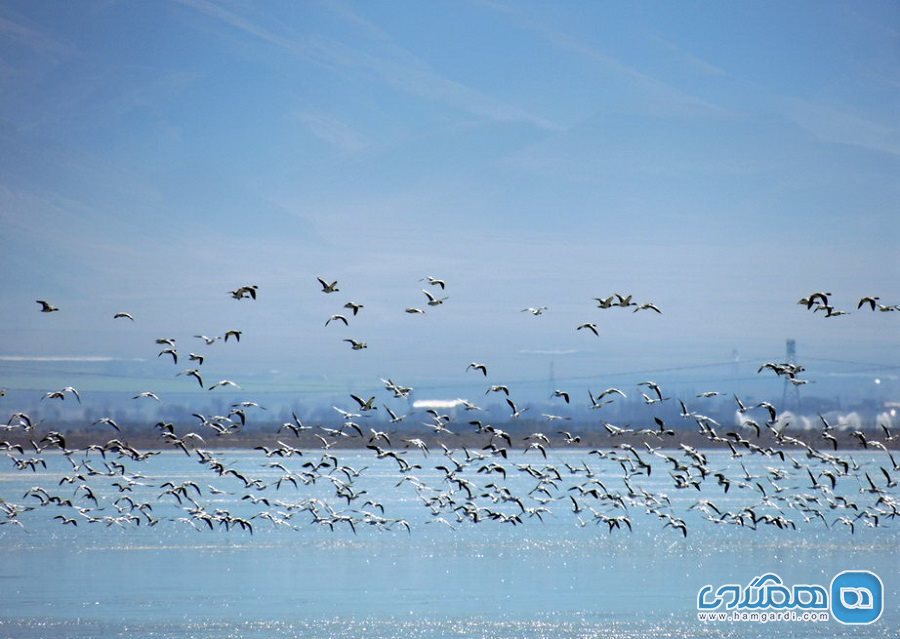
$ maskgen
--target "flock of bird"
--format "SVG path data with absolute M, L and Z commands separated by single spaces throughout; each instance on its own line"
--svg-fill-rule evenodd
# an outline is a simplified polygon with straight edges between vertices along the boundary
M 672 400 L 656 381 L 646 380 L 632 389 L 609 388 L 587 393 L 591 409 L 598 411 L 598 425 L 514 435 L 479 418 L 479 405 L 463 399 L 457 415 L 427 408 L 426 435 L 400 424 L 409 417 L 375 396 L 349 395 L 347 406 L 334 406 L 339 426 L 309 425 L 296 415 L 270 432 L 270 445 L 258 445 L 250 467 L 229 461 L 228 448 L 209 447 L 206 440 L 233 437 L 267 408 L 250 399 L 232 403 L 227 415 L 194 414 L 193 430 L 163 420 L 155 424 L 158 449 L 142 450 L 126 441 L 123 429 L 111 416 L 92 422 L 98 441 L 81 447 L 69 446 L 70 435 L 49 428 L 23 411 L 14 411 L 0 429 L 7 434 L 0 447 L 17 473 L 39 473 L 56 483 L 34 486 L 21 495 L 0 495 L 0 526 L 26 527 L 28 519 L 44 512 L 62 525 L 156 526 L 162 522 L 203 530 L 223 529 L 251 534 L 262 524 L 297 529 L 310 524 L 356 532 L 361 526 L 410 532 L 418 520 L 393 515 L 378 496 L 367 491 L 367 470 L 390 471 L 395 489 L 416 497 L 425 522 L 453 528 L 485 522 L 518 525 L 567 512 L 579 526 L 597 525 L 610 534 L 632 531 L 638 513 L 659 522 L 660 528 L 686 538 L 693 525 L 730 526 L 755 530 L 766 526 L 786 531 L 815 526 L 830 530 L 886 527 L 900 512 L 896 495 L 898 466 L 891 445 L 898 437 L 882 424 L 883 436 L 855 430 L 848 441 L 875 460 L 857 464 L 852 450 L 839 449 L 836 426 L 820 415 L 821 427 L 814 438 L 798 436 L 771 402 L 746 403 L 734 394 L 735 424 L 722 424 L 702 413 L 702 402 L 724 394 L 714 390 L 698 393 L 694 408 L 679 399 L 681 424 L 673 425 L 648 412 L 647 426 L 615 425 L 601 418 L 605 406 L 636 391 L 648 407 Z M 209 475 L 208 486 L 152 474 L 154 459 L 165 450 L 184 456 Z M 501 393 L 514 421 L 530 409 L 515 403 L 508 385 L 492 378 L 489 364 L 475 360 L 459 372 L 485 379 L 486 394 Z M 186 359 L 195 365 L 175 373 L 209 390 L 240 385 L 226 378 L 208 386 L 201 373 L 206 356 L 189 351 Z M 634 303 L 631 295 L 615 294 L 595 300 L 599 309 L 624 308 L 662 312 L 654 303 Z M 758 367 L 800 385 L 804 367 L 792 362 L 767 362 Z M 829 305 L 830 293 L 814 292 L 799 303 L 830 318 L 843 313 Z M 423 291 L 428 307 L 442 306 L 447 282 L 428 275 Z M 348 325 L 366 306 L 349 300 L 323 323 Z M 408 400 L 413 387 L 382 378 L 385 394 L 392 400 Z M 177 365 L 181 354 L 173 338 L 158 338 L 159 356 Z M 84 400 L 75 386 L 45 392 L 41 401 Z M 603 432 L 607 446 L 590 449 L 580 447 L 585 429 Z M 257 300 L 260 287 L 248 284 L 227 292 L 234 300 Z M 205 345 L 241 339 L 241 330 L 229 330 L 221 336 L 196 335 Z M 372 458 L 369 466 L 355 468 L 341 458 L 349 451 Z M 49 456 L 65 459 L 65 473 L 47 474 Z M 877 297 L 864 297 L 858 305 L 889 312 L 898 308 L 879 305 Z M 678 431 L 700 435 L 703 445 L 692 446 L 679 440 Z M 338 282 L 319 277 L 322 294 L 339 293 Z M 571 392 L 556 388 L 551 398 L 569 405 L 575 398 Z M 554 424 L 569 418 L 545 413 L 539 423 Z M 241 509 L 221 508 L 221 495 L 229 495 Z M 132 399 L 161 401 L 157 393 L 142 391 Z M 60 310 L 45 300 L 37 300 L 43 314 Z M 537 317 L 549 309 L 540 306 L 521 309 Z M 692 495 L 685 510 L 672 494 Z M 587 321 L 575 328 L 598 334 L 596 325 Z M 354 351 L 366 348 L 364 340 L 347 339 Z M 557 449 L 580 451 L 583 456 L 553 455 Z M 113 318 L 135 322 L 133 314 L 119 311 Z M 408 306 L 406 313 L 425 315 L 425 310 Z
M 807 310 L 811 310 L 814 313 L 823 312 L 826 318 L 848 315 L 852 312 L 838 309 L 828 302 L 832 292 L 816 291 L 798 300 L 797 304 L 805 306 Z M 880 296 L 864 296 L 859 299 L 857 306 L 857 310 L 861 310 L 864 306 L 868 306 L 871 311 L 890 312 L 900 311 L 900 304 L 889 305 L 880 303 Z

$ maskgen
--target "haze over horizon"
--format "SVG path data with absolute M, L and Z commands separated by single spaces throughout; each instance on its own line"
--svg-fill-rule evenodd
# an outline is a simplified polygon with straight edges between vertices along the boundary
M 109 358 L 111 372 L 141 363 L 142 374 L 168 380 L 179 370 L 157 358 L 156 337 L 177 337 L 180 351 L 205 352 L 210 372 L 260 378 L 319 376 L 336 385 L 377 384 L 379 375 L 432 386 L 476 383 L 463 370 L 473 360 L 491 365 L 491 380 L 547 380 L 550 360 L 559 379 L 606 375 L 709 364 L 783 357 L 785 338 L 795 338 L 809 378 L 821 385 L 834 373 L 878 377 L 897 394 L 900 312 L 856 311 L 859 297 L 877 294 L 886 305 L 900 304 L 900 186 L 898 7 L 895 3 L 696 4 L 692 12 L 671 4 L 574 4 L 565 11 L 541 3 L 248 3 L 183 0 L 169 3 L 4 3 L 0 10 L 0 244 L 4 260 L 0 314 L 0 388 L 35 389 Z M 832 292 L 834 305 L 852 314 L 828 319 L 795 303 L 817 289 Z M 617 292 L 658 305 L 662 312 L 596 308 L 593 299 Z M 445 304 L 429 308 L 421 291 L 427 274 L 447 280 Z M 347 327 L 322 324 L 349 299 L 366 305 Z M 193 334 L 220 335 L 230 329 L 243 330 L 242 341 L 205 347 Z M 234 301 L 227 292 L 247 284 L 259 284 L 259 299 Z M 113 372 L 90 378 L 93 390 L 117 388 Z M 339 282 L 340 293 L 323 295 L 316 276 Z M 59 306 L 59 313 L 40 314 L 36 298 Z M 368 349 L 353 352 L 343 338 L 365 339 Z M 574 328 L 583 322 L 597 323 L 599 338 Z M 133 313 L 136 322 L 111 318 L 118 310 Z M 521 309 L 544 306 L 548 311 L 535 317 Z M 423 307 L 426 316 L 407 315 L 405 307 Z

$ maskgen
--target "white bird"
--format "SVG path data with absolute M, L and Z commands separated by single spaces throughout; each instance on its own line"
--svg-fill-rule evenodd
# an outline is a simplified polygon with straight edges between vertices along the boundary
M 482 372 L 484 376 L 487 376 L 487 367 L 485 364 L 473 362 L 468 365 L 466 369 L 467 371 L 471 369 L 477 370 Z
M 421 314 L 423 315 L 427 313 L 424 310 L 413 307 L 408 307 L 404 309 L 404 312 L 408 314 Z
M 398 415 L 391 410 L 388 406 L 384 405 L 385 410 L 386 410 L 390 417 L 390 422 L 392 424 L 401 422 L 407 415 Z
M 463 406 L 466 411 L 482 410 L 481 408 L 472 402 L 462 398 L 459 398 L 458 401 L 462 403 Z
M 880 306 L 877 302 L 880 298 L 879 296 L 864 296 L 859 300 L 858 304 L 857 309 L 861 309 L 863 305 L 869 304 L 871 309 L 873 312 L 876 308 L 876 304 Z
M 204 385 L 201 376 L 198 369 L 190 368 L 192 369 L 186 369 L 176 374 L 176 376 L 185 375 L 194 377 L 198 382 L 202 389 Z
M 805 304 L 808 310 L 812 308 L 812 306 L 818 303 L 816 300 L 821 300 L 821 306 L 828 306 L 828 297 L 832 295 L 832 293 L 823 291 L 817 291 L 798 301 L 798 304 Z
M 437 298 L 431 294 L 431 293 L 424 289 L 422 289 L 423 295 L 424 293 L 428 300 L 427 304 L 430 306 L 434 306 L 441 305 L 448 297 Z
M 321 285 L 323 293 L 329 293 L 338 292 L 340 289 L 337 288 L 338 281 L 336 280 L 328 284 L 322 277 L 317 277 L 317 279 Z
M 256 285 L 251 285 L 247 286 L 242 286 L 232 291 L 229 291 L 229 295 L 233 298 L 239 300 L 248 297 L 254 300 L 257 298 L 258 286 Z
M 131 399 L 148 398 L 153 399 L 160 402 L 160 398 L 154 393 L 149 391 L 145 391 L 140 393 Z
M 329 317 L 329 319 L 325 322 L 325 326 L 327 326 L 333 321 L 342 321 L 347 327 L 349 324 L 347 319 L 344 315 L 336 314 Z
M 351 420 L 357 417 L 361 417 L 361 414 L 348 412 L 335 406 L 331 407 L 340 414 L 346 420 Z
M 506 402 L 512 411 L 511 415 L 511 419 L 516 419 L 529 409 L 528 407 L 521 409 L 522 410 L 517 409 L 516 404 L 512 400 L 507 397 Z
M 65 387 L 67 388 L 58 391 L 54 391 L 48 392 L 42 397 L 42 400 L 47 399 L 57 399 L 64 400 L 67 392 L 73 393 L 76 397 L 79 403 L 81 403 L 80 397 L 77 392 L 73 387 Z
M 591 409 L 601 409 L 604 405 L 612 403 L 612 400 L 607 400 L 603 401 L 599 398 L 594 397 L 590 390 L 588 390 L 589 397 L 591 402 Z
M 75 388 L 71 386 L 67 386 L 60 391 L 63 393 L 69 393 L 73 394 L 76 398 L 80 405 L 81 401 L 80 396 L 78 392 Z
M 661 315 L 661 311 L 654 303 L 642 303 L 644 304 L 637 305 L 634 310 L 635 313 L 641 310 L 652 310 Z
M 638 383 L 638 386 L 646 386 L 655 392 L 657 396 L 658 400 L 668 399 L 663 397 L 661 389 L 657 383 L 651 380 Z
M 430 285 L 435 286 L 439 286 L 443 291 L 445 288 L 445 281 L 435 278 L 431 276 L 427 276 L 423 279 L 418 281 L 427 281 Z
M 108 417 L 104 417 L 99 419 L 92 423 L 92 425 L 103 424 L 113 427 L 117 431 L 121 431 L 118 425 L 112 418 Z
M 212 385 L 208 389 L 210 391 L 218 387 L 231 386 L 231 387 L 240 388 L 240 386 L 232 381 L 231 380 L 223 379 Z
M 633 429 L 615 426 L 607 422 L 604 422 L 603 425 L 606 431 L 612 436 L 617 436 L 625 433 L 629 433 L 633 432 Z
M 351 398 L 358 403 L 362 412 L 373 410 L 377 410 L 377 406 L 374 405 L 375 398 L 376 397 L 372 396 L 365 400 L 354 394 L 350 394 Z
M 576 328 L 576 330 L 588 329 L 589 330 L 599 337 L 599 334 L 597 329 L 597 325 L 592 323 L 583 323 Z
M 533 316 L 537 316 L 542 315 L 544 311 L 548 310 L 548 307 L 545 306 L 541 307 L 529 307 L 521 310 L 521 312 L 527 312 L 533 315 Z
M 41 305 L 41 312 L 46 313 L 54 312 L 59 311 L 58 307 L 53 306 L 44 300 L 36 300 L 36 304 L 37 303 Z

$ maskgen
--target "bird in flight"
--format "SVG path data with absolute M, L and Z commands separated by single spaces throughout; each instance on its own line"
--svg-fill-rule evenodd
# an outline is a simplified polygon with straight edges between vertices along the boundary
M 325 326 L 327 326 L 333 321 L 341 321 L 347 326 L 349 325 L 346 317 L 340 314 L 336 314 L 329 317 L 327 321 L 325 322 Z
M 510 408 L 512 412 L 510 418 L 512 419 L 516 419 L 529 409 L 528 407 L 518 409 L 516 405 L 512 400 L 507 397 L 506 402 Z
M 232 381 L 231 380 L 223 379 L 212 385 L 208 389 L 210 391 L 218 387 L 231 386 L 231 387 L 240 388 L 240 386 Z
M 533 316 L 537 316 L 542 315 L 544 311 L 548 310 L 548 307 L 545 306 L 541 307 L 529 307 L 521 310 L 521 312 L 527 312 L 533 315 Z
M 866 304 L 870 305 L 871 310 L 875 310 L 877 302 L 880 298 L 879 296 L 864 296 L 859 300 L 858 304 L 857 309 L 861 309 Z
M 132 321 L 133 322 L 134 321 L 134 317 L 129 313 L 125 312 L 118 312 L 114 314 L 113 318 L 116 319 L 122 318 L 126 318 Z
M 443 291 L 445 288 L 445 281 L 431 276 L 427 276 L 419 281 L 427 281 L 430 285 L 435 286 L 439 286 Z
M 81 403 L 80 395 L 77 390 L 73 387 L 70 386 L 58 391 L 52 391 L 45 394 L 41 399 L 59 399 L 64 400 L 66 393 L 70 393 L 75 396 L 79 404 Z
M 41 312 L 46 313 L 54 312 L 59 311 L 59 308 L 52 305 L 44 300 L 36 300 L 36 303 L 41 305 Z
M 248 286 L 242 286 L 232 291 L 229 291 L 229 295 L 234 299 L 240 300 L 248 297 L 254 300 L 257 298 L 258 285 L 250 285 Z
M 833 293 L 821 291 L 817 291 L 812 293 L 806 297 L 800 299 L 797 303 L 806 306 L 807 310 L 811 309 L 814 305 L 819 304 L 823 306 L 828 306 L 828 297 Z
M 323 293 L 331 293 L 338 292 L 340 289 L 336 287 L 338 283 L 337 280 L 330 283 L 326 282 L 323 278 L 317 277 L 318 282 L 321 284 Z
M 660 314 L 662 313 L 660 309 L 653 303 L 644 303 L 636 306 L 633 312 L 637 312 L 641 310 L 652 310 Z
M 482 372 L 484 376 L 487 376 L 487 366 L 481 363 L 473 362 L 468 365 L 466 369 L 467 371 L 471 369 Z
M 576 330 L 580 330 L 585 329 L 590 330 L 594 335 L 600 337 L 597 329 L 597 325 L 592 323 L 583 323 L 576 328 Z
M 358 403 L 362 412 L 373 410 L 377 410 L 377 406 L 374 405 L 375 399 L 374 395 L 370 397 L 366 400 L 364 400 L 360 397 L 354 394 L 350 394 L 351 398 Z
M 177 376 L 184 375 L 190 376 L 195 378 L 198 382 L 201 387 L 205 386 L 204 385 L 201 376 L 198 369 L 190 368 L 192 369 L 187 369 L 178 373 Z
M 442 304 L 448 297 L 437 298 L 425 289 L 422 289 L 423 295 L 424 293 L 427 299 L 428 299 L 427 304 L 430 306 L 437 306 Z

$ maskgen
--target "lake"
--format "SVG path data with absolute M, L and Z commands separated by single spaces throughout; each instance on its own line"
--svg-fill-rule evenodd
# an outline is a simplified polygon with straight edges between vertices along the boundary
M 49 468 L 23 471 L 2 464 L 0 498 L 36 509 L 18 515 L 23 526 L 0 525 L 0 594 L 0 637 L 30 638 L 135 637 L 405 637 L 757 637 L 763 632 L 792 637 L 896 637 L 900 626 L 897 522 L 882 516 L 878 526 L 831 524 L 850 509 L 823 507 L 827 525 L 777 500 L 777 505 L 799 529 L 717 524 L 703 518 L 697 500 L 710 499 L 722 511 L 751 506 L 770 513 L 755 482 L 765 485 L 768 496 L 813 494 L 806 472 L 774 457 L 746 456 L 737 460 L 722 452 L 705 451 L 709 468 L 728 477 L 759 476 L 725 492 L 710 476 L 700 490 L 675 488 L 666 461 L 654 459 L 652 475 L 634 475 L 628 483 L 672 504 L 665 507 L 687 524 L 686 537 L 633 497 L 617 508 L 568 490 L 588 477 L 568 470 L 584 463 L 611 494 L 626 491 L 620 465 L 582 450 L 548 450 L 548 461 L 531 452 L 469 464 L 456 475 L 472 482 L 478 502 L 497 512 L 520 515 L 521 523 L 502 523 L 483 514 L 478 524 L 458 520 L 451 504 L 433 502 L 444 522 L 438 522 L 420 495 L 440 500 L 450 487 L 438 465 L 453 466 L 441 452 L 408 451 L 404 459 L 424 465 L 413 473 L 428 489 L 404 480 L 393 459 L 377 459 L 369 450 L 337 451 L 339 462 L 362 472 L 352 481 L 353 504 L 335 495 L 340 484 L 321 478 L 312 484 L 272 486 L 285 471 L 267 465 L 277 461 L 299 475 L 303 463 L 317 461 L 322 451 L 306 451 L 303 457 L 268 458 L 257 451 L 215 450 L 216 459 L 269 486 L 264 490 L 248 489 L 234 475 L 219 476 L 184 453 L 167 452 L 143 462 L 121 460 L 130 472 L 143 474 L 125 494 L 112 485 L 117 476 L 94 475 L 73 484 L 56 485 L 73 468 L 60 453 L 43 453 Z M 879 620 L 868 626 L 845 626 L 837 622 L 700 622 L 697 618 L 697 593 L 703 585 L 745 584 L 762 573 L 776 572 L 786 584 L 827 584 L 844 569 L 877 572 L 884 584 L 884 612 Z M 187 489 L 208 514 L 221 510 L 252 523 L 252 534 L 237 524 L 208 526 L 188 514 L 174 495 L 162 495 L 162 482 L 196 482 L 202 494 Z M 866 471 L 880 485 L 887 456 L 877 451 L 851 451 L 863 480 Z M 834 492 L 871 509 L 877 499 L 855 477 L 841 477 Z M 127 493 L 137 503 L 151 503 L 150 519 L 138 514 L 139 524 L 122 519 L 112 502 Z M 41 498 L 24 494 L 36 486 L 91 510 L 84 516 L 68 506 L 39 506 Z M 515 464 L 558 468 L 562 479 L 528 495 L 540 482 Z M 634 531 L 596 522 L 590 507 L 607 517 L 627 515 Z M 355 531 L 346 522 L 315 523 L 314 509 L 322 519 L 330 509 L 356 518 Z M 528 508 L 540 509 L 528 516 L 516 502 L 492 501 L 499 493 L 488 485 L 504 486 Z M 476 468 L 492 461 L 501 461 L 509 476 L 476 472 Z M 87 483 L 99 502 L 96 507 L 76 486 Z M 102 457 L 92 453 L 90 467 L 105 473 Z M 770 468 L 784 471 L 786 477 L 769 482 Z M 582 512 L 575 513 L 569 495 L 575 495 Z M 65 526 L 58 515 L 79 521 Z M 290 508 L 313 502 L 315 509 Z M 269 505 L 241 498 L 269 499 Z M 896 500 L 897 488 L 886 489 Z

